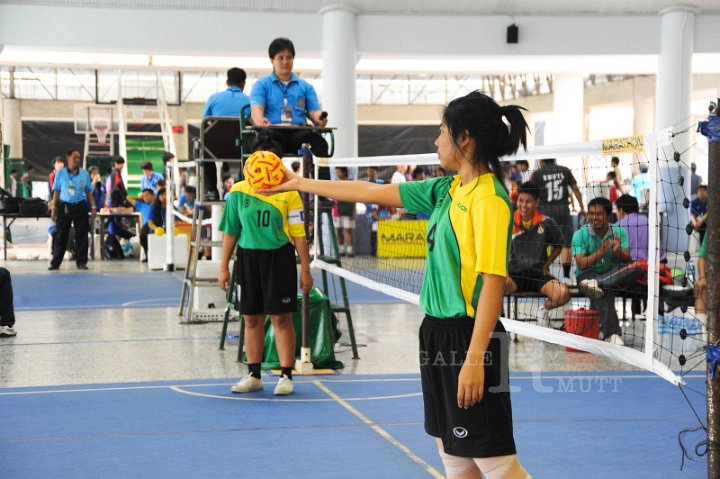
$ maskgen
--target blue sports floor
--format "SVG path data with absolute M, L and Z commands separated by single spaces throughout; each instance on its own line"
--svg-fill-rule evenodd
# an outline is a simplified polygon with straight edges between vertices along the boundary
M 408 478 L 441 477 L 442 469 L 433 439 L 423 432 L 419 377 L 413 375 L 371 376 L 336 375 L 296 378 L 296 394 L 281 400 L 272 396 L 275 379 L 265 375 L 265 391 L 254 395 L 234 396 L 228 390 L 235 379 L 55 387 L 0 389 L 0 450 L 5 459 L 0 467 L 2 478 L 134 477 L 337 478 Z M 621 373 L 514 374 L 512 380 L 516 440 L 522 462 L 534 478 L 706 478 L 706 461 L 686 462 L 684 473 L 679 471 L 681 455 L 677 440 L 679 430 L 698 424 L 678 388 L 650 374 L 625 372 Z M 704 418 L 704 397 L 689 391 L 689 396 Z M 705 380 L 698 375 L 687 378 L 689 387 L 702 391 Z M 696 433 L 687 437 L 693 448 L 701 437 Z
M 72 309 L 178 307 L 184 273 L 146 272 L 144 273 L 88 273 L 84 274 L 66 273 L 13 275 L 13 281 L 16 310 L 49 310 Z M 399 300 L 347 281 L 348 295 L 352 304 L 398 303 Z M 315 286 L 322 286 L 320 274 L 315 273 Z M 335 290 L 331 286 L 330 293 Z

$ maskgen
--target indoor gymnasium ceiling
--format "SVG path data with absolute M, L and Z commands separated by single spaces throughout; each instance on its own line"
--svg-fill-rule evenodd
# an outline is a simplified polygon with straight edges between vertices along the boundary
M 85 7 L 152 8 L 163 9 L 213 9 L 247 11 L 316 12 L 327 6 L 338 5 L 347 5 L 362 13 L 405 14 L 415 13 L 424 14 L 471 14 L 486 15 L 499 14 L 512 15 L 535 14 L 594 14 L 598 15 L 637 14 L 656 14 L 662 10 L 677 5 L 679 0 L 597 0 L 593 1 L 581 0 L 0 0 L 0 3 L 32 5 L 59 5 Z M 684 0 L 684 4 L 694 6 L 702 13 L 720 13 L 720 0 Z

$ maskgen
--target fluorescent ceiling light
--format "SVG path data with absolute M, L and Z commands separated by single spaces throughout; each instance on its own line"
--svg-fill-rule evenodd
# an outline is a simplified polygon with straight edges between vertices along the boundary
M 227 68 L 235 66 L 248 70 L 271 70 L 271 63 L 268 57 L 237 57 L 215 56 L 192 56 L 170 55 L 152 55 L 152 65 L 157 67 L 196 68 Z M 299 58 L 294 61 L 294 69 L 300 71 L 320 71 L 322 68 L 322 60 L 313 58 Z
M 27 50 L 11 48 L 5 48 L 0 55 L 0 62 L 8 64 L 24 65 L 29 64 L 85 65 L 112 66 L 144 66 L 148 65 L 149 59 L 148 55 L 134 54 L 102 53 Z
M 494 56 L 459 58 L 408 58 L 404 59 L 390 58 L 361 58 L 357 65 L 357 73 L 371 73 L 392 72 L 414 74 L 424 73 L 455 74 L 467 73 L 488 74 L 540 72 L 585 74 L 590 73 L 653 73 L 657 70 L 657 60 L 655 55 L 601 55 L 585 56 L 581 55 L 553 56 L 530 56 L 508 55 L 504 56 Z
M 505 74 L 539 72 L 577 74 L 657 74 L 658 55 L 517 55 L 466 57 L 406 57 L 402 58 L 362 56 L 356 66 L 357 73 L 362 75 L 375 74 L 449 75 L 460 74 Z M 269 71 L 271 67 L 268 57 L 236 56 L 178 55 L 159 55 L 31 50 L 6 46 L 0 53 L 0 63 L 19 66 L 40 65 L 70 66 L 75 65 L 102 67 L 138 67 L 170 69 L 220 70 L 235 66 L 254 71 Z M 720 73 L 720 53 L 698 53 L 693 56 L 693 73 Z M 295 62 L 295 70 L 303 72 L 320 72 L 322 68 L 322 58 L 297 58 Z

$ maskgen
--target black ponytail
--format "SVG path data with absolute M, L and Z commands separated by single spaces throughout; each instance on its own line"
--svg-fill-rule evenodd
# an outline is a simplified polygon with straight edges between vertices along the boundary
M 485 164 L 504 186 L 504 174 L 499 157 L 515 154 L 521 145 L 526 149 L 528 126 L 521 111 L 526 109 L 516 105 L 500 106 L 490 97 L 479 91 L 473 91 L 467 95 L 451 101 L 445 109 L 443 115 L 443 122 L 447 127 L 453 143 L 457 146 L 461 137 L 466 134 L 475 140 L 476 148 L 474 162 L 479 165 Z

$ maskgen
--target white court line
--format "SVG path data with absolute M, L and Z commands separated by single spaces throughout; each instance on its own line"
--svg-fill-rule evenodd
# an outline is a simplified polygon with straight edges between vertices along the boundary
M 0 392 L 0 396 L 28 395 L 41 394 L 56 394 L 90 392 L 115 391 L 155 389 L 161 389 L 175 387 L 204 387 L 231 386 L 233 383 L 200 383 L 198 384 L 162 385 L 130 386 L 121 386 L 97 388 L 84 388 L 52 390 L 18 391 Z M 377 382 L 409 382 L 413 381 L 420 382 L 420 377 L 415 378 L 382 378 L 374 379 L 370 378 L 360 379 L 322 379 L 323 382 L 350 383 Z M 557 379 L 573 377 L 598 377 L 602 376 L 602 372 L 598 372 L 593 374 L 584 374 L 585 372 L 578 372 L 573 374 L 555 375 L 550 375 L 543 373 L 538 373 L 538 375 L 522 376 L 511 376 L 510 380 L 528 380 L 535 379 L 539 376 L 545 379 Z M 640 374 L 632 375 L 614 374 L 610 373 L 612 377 L 624 379 L 652 379 L 652 378 L 663 379 L 658 376 L 650 374 Z M 683 376 L 687 378 L 705 378 L 705 374 L 695 374 Z M 297 378 L 294 383 L 313 383 L 317 380 L 305 380 Z M 16 389 L 14 388 L 4 388 L 7 389 Z
M 242 401 L 265 402 L 333 402 L 334 399 L 322 399 L 282 398 L 256 398 L 244 396 L 228 396 L 200 393 L 186 390 L 176 386 L 171 386 L 169 389 L 180 393 L 194 396 L 229 400 Z M 364 401 L 379 400 L 394 399 L 412 397 L 418 397 L 422 395 L 421 391 L 416 393 L 412 393 L 397 395 L 371 397 L 349 398 L 344 399 L 347 401 Z
M 157 298 L 141 300 L 134 301 L 123 303 L 120 305 L 124 307 L 138 304 L 147 303 L 155 301 L 157 302 L 170 300 L 175 301 L 177 300 L 177 297 L 169 297 L 167 298 Z M 164 305 L 163 305 L 162 307 L 169 307 Z
M 413 461 L 419 465 L 431 476 L 437 479 L 444 479 L 445 476 L 438 471 L 424 460 L 382 428 L 356 409 L 345 400 L 341 398 L 326 386 L 319 380 L 313 381 L 313 383 L 324 392 L 344 408 L 363 422 L 384 439 L 400 450 Z

